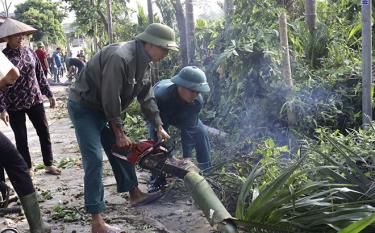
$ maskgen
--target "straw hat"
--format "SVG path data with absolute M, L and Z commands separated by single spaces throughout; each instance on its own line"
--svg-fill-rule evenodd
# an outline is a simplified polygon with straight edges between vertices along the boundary
M 28 25 L 16 20 L 9 18 L 8 17 L 0 27 L 0 42 L 5 42 L 4 38 L 9 37 L 7 36 L 21 35 L 19 34 L 27 35 L 31 34 L 37 31 L 38 30 Z

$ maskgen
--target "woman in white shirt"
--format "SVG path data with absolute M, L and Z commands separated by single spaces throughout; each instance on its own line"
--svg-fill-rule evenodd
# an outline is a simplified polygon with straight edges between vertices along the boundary
M 4 54 L 0 51 L 0 65 L 1 63 L 0 70 L 0 89 L 1 89 L 12 84 L 16 81 L 20 74 L 18 69 L 8 60 Z
M 36 192 L 29 174 L 27 164 L 12 143 L 5 135 L 0 132 L 0 167 L 5 169 L 10 180 L 20 200 L 26 217 L 29 224 L 31 233 L 47 233 L 51 232 L 51 227 L 47 224 L 43 222 L 37 198 Z M 0 51 L 0 89 L 6 88 L 7 86 L 11 85 L 16 81 L 20 74 L 18 69 L 8 60 L 4 54 Z M 0 181 L 5 181 L 3 172 L 0 172 Z

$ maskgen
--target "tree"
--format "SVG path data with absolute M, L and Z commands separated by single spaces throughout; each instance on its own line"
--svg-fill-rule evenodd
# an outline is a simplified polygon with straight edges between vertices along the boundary
M 112 15 L 111 4 L 111 0 L 106 0 L 107 14 L 108 31 L 109 43 L 112 44 L 113 42 L 113 38 L 112 21 Z
M 193 1 L 191 0 L 186 0 L 185 4 L 186 20 L 186 25 L 187 45 L 188 64 L 192 64 L 191 65 L 195 63 L 195 35 L 194 37 L 195 31 L 195 25 L 193 9 Z
M 183 66 L 189 65 L 188 64 L 187 45 L 186 26 L 185 18 L 181 2 L 180 0 L 173 0 L 172 3 L 175 9 L 176 13 L 176 19 L 179 31 L 180 39 L 180 52 Z
M 34 32 L 32 41 L 44 41 L 48 43 L 61 44 L 65 42 L 65 36 L 63 28 L 61 23 L 66 15 L 65 11 L 59 3 L 43 0 L 27 0 L 26 2 L 16 5 L 15 14 L 15 18 L 20 21 L 36 28 L 38 30 L 35 34 Z
M 9 10 L 12 3 L 13 2 L 9 2 L 8 4 L 7 0 L 1 0 L 2 5 L 4 13 L 3 11 L 3 13 L 5 17 L 9 17 Z
M 108 31 L 108 20 L 105 14 L 107 6 L 103 0 L 90 0 L 86 1 L 76 0 L 63 0 L 69 4 L 69 9 L 75 12 L 76 16 L 76 23 L 77 27 L 76 34 L 91 37 L 95 42 L 97 50 L 109 42 Z M 113 34 L 113 42 L 127 40 L 134 36 L 136 28 L 130 19 L 130 11 L 127 5 L 127 1 L 119 0 L 111 0 L 111 10 Z
M 162 19 L 163 20 L 160 20 L 154 16 L 156 19 L 154 20 L 158 20 L 163 22 L 163 23 L 172 27 L 176 24 L 176 15 L 175 10 L 173 6 L 173 4 L 171 0 L 156 0 L 155 3 L 156 5 L 159 9 Z
M 234 8 L 234 4 L 233 0 L 225 0 L 224 3 L 224 10 L 225 24 L 224 28 L 225 32 L 225 36 L 228 36 L 228 34 L 230 31 L 232 17 L 231 16 L 232 13 Z
M 153 11 L 152 4 L 152 0 L 147 0 L 148 14 L 148 22 L 149 24 L 153 23 Z
M 313 33 L 314 30 L 316 25 L 316 1 L 314 0 L 305 0 L 305 21 L 310 32 L 311 33 Z

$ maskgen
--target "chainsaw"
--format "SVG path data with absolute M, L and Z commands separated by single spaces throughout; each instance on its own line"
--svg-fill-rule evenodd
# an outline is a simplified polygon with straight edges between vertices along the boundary
M 163 141 L 151 141 L 143 140 L 131 145 L 128 149 L 124 150 L 113 146 L 112 150 L 112 154 L 118 158 L 125 160 L 134 165 L 138 165 L 142 168 L 149 170 L 159 175 L 171 175 L 183 179 L 185 185 L 190 192 L 192 197 L 197 204 L 197 206 L 201 209 L 212 226 L 216 226 L 219 232 L 228 233 L 238 233 L 237 228 L 234 222 L 236 219 L 232 217 L 218 198 L 208 183 L 203 177 L 199 175 L 199 169 L 193 165 L 187 163 L 182 165 L 182 167 L 177 166 L 168 162 L 169 152 L 166 148 L 162 146 Z
M 138 165 L 142 168 L 149 170 L 159 175 L 169 175 L 177 177 L 183 179 L 189 171 L 175 165 L 168 163 L 169 154 L 170 152 L 166 148 L 162 146 L 164 141 L 162 140 L 158 141 L 146 140 L 141 140 L 140 142 L 134 143 L 128 149 L 119 148 L 114 145 L 112 148 L 112 154 L 116 157 L 129 162 L 134 165 Z

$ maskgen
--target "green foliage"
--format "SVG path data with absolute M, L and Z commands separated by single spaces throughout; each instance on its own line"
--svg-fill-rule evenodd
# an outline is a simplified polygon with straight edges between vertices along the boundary
M 281 159 L 280 155 L 284 154 L 286 158 L 285 153 L 289 151 L 289 150 L 287 146 L 277 147 L 273 140 L 269 138 L 264 141 L 264 144 L 258 145 L 260 146 L 256 149 L 256 153 L 261 155 L 262 159 L 260 160 L 260 164 L 261 166 L 266 168 L 266 169 L 262 183 L 262 184 L 266 184 L 273 180 L 279 175 L 280 169 L 282 169 L 281 163 Z
M 60 3 L 43 0 L 28 0 L 23 3 L 16 5 L 15 14 L 16 19 L 34 27 L 39 30 L 33 34 L 33 41 L 43 41 L 47 43 L 60 44 L 65 43 L 65 36 L 62 25 L 62 21 L 66 15 L 65 11 Z
M 162 18 L 163 23 L 167 25 L 174 25 L 176 21 L 175 10 L 172 5 L 171 1 L 167 0 L 156 0 L 155 2 L 160 11 Z M 155 16 L 154 17 L 155 19 Z M 160 19 L 159 20 L 160 22 Z
M 52 213 L 52 218 L 53 220 L 57 220 L 65 222 L 74 222 L 85 219 L 84 217 L 79 210 L 75 207 L 67 207 L 59 205 L 55 205 L 53 208 Z
M 125 131 L 127 136 L 133 141 L 139 141 L 137 140 L 148 138 L 148 132 L 145 126 L 145 122 L 142 116 L 140 109 L 139 103 L 135 101 L 133 101 L 131 105 L 126 109 L 126 116 L 124 120 L 125 126 Z
M 288 166 L 278 166 L 283 167 L 274 179 L 266 180 L 268 167 L 260 161 L 249 174 L 241 189 L 237 203 L 236 216 L 252 225 L 261 225 L 270 226 L 275 229 L 295 231 L 332 232 L 348 227 L 345 232 L 350 229 L 367 229 L 363 232 L 374 232 L 371 217 L 375 211 L 373 205 L 375 201 L 375 180 L 373 164 L 375 160 L 374 151 L 375 129 L 352 131 L 345 136 L 337 131 L 329 134 L 326 129 L 319 129 L 319 141 L 306 140 L 303 149 L 304 156 L 294 162 L 290 162 Z M 263 144 L 272 150 L 258 150 L 268 156 L 272 153 L 273 143 L 269 139 Z M 347 226 L 351 223 L 363 219 L 365 220 L 352 226 Z M 273 156 L 277 157 L 278 152 L 276 150 Z
M 64 158 L 57 163 L 57 167 L 60 168 L 64 169 L 73 167 L 80 164 L 81 162 L 80 163 L 80 158 Z
M 339 231 L 338 233 L 358 233 L 362 231 L 364 229 L 369 225 L 375 222 L 375 214 L 374 214 L 369 217 L 358 221 L 351 224 L 347 227 Z
M 69 4 L 69 9 L 75 11 L 76 15 L 76 20 L 75 24 L 77 25 L 76 36 L 85 36 L 96 37 L 98 41 L 99 47 L 102 47 L 108 43 L 107 24 L 108 24 L 106 16 L 106 6 L 105 1 L 100 0 L 98 1 L 65 0 L 64 0 Z M 136 24 L 132 23 L 130 19 L 130 16 L 132 12 L 127 5 L 127 1 L 115 0 L 111 2 L 113 36 L 114 42 L 126 41 L 132 39 L 136 33 Z
M 52 190 L 45 190 L 47 191 L 42 191 L 40 192 L 40 196 L 42 200 L 43 201 L 47 200 L 51 200 L 53 197 L 51 191 Z
M 314 135 L 314 129 L 319 126 L 327 126 L 344 132 L 346 128 L 357 127 L 361 124 L 360 41 L 360 18 L 349 14 L 354 12 L 358 15 L 358 8 L 351 1 L 339 2 L 318 1 L 318 23 L 315 31 L 310 34 L 305 25 L 304 18 L 300 17 L 303 12 L 303 1 L 289 2 L 284 2 L 288 10 L 294 10 L 288 13 L 289 37 L 293 81 L 295 86 L 291 92 L 285 87 L 280 68 L 281 60 L 278 32 L 278 15 L 281 7 L 274 1 L 253 1 L 249 2 L 237 0 L 233 16 L 233 24 L 229 35 L 224 35 L 223 25 L 219 22 L 211 25 L 207 22 L 197 20 L 197 47 L 204 48 L 201 56 L 211 89 L 206 107 L 204 111 L 205 121 L 212 125 L 231 133 L 234 142 L 240 140 L 245 137 L 262 138 L 269 136 L 275 140 L 276 144 L 286 143 L 284 138 L 288 136 L 286 106 L 292 106 L 299 120 L 294 127 L 295 131 L 310 135 Z
M 143 7 L 138 3 L 137 8 L 138 6 L 138 13 L 137 17 L 138 19 L 138 23 L 139 27 L 141 27 L 146 28 L 146 27 L 148 24 L 148 20 L 147 16 Z

